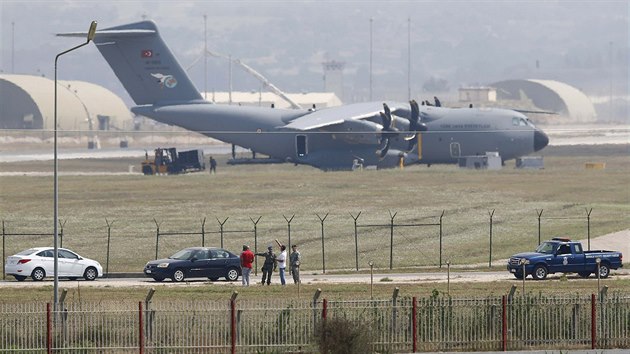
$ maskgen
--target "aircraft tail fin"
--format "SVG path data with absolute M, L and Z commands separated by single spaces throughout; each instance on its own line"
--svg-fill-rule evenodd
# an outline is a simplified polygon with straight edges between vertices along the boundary
M 152 21 L 142 21 L 97 31 L 93 41 L 129 94 L 137 105 L 154 104 L 165 104 L 195 100 L 203 100 L 201 95 L 159 34 L 156 24 Z M 59 36 L 80 36 L 82 33 L 66 33 Z

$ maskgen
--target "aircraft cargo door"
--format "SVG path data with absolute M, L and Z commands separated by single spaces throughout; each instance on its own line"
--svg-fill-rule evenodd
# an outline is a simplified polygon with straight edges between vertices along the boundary
M 455 158 L 459 158 L 461 155 L 461 151 L 460 144 L 457 142 L 454 142 L 450 143 L 450 153 L 451 157 Z
M 307 144 L 307 136 L 305 135 L 296 135 L 296 154 L 298 158 L 303 158 L 304 156 L 305 158 L 308 153 Z

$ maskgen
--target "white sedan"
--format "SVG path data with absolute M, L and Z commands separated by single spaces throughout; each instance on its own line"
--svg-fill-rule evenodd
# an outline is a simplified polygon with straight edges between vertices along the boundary
M 39 247 L 37 248 L 31 248 L 8 257 L 5 267 L 5 273 L 8 275 L 13 275 L 17 281 L 23 281 L 29 276 L 35 281 L 40 281 L 47 277 L 54 277 L 54 247 Z M 93 280 L 103 275 L 102 267 L 97 261 L 81 257 L 77 254 L 67 249 L 58 248 L 58 276 L 72 280 L 82 277 L 87 280 Z

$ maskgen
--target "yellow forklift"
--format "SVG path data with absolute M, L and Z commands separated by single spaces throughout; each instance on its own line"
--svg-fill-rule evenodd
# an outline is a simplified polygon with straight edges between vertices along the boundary
M 194 150 L 179 152 L 179 154 L 175 148 L 158 148 L 154 150 L 154 156 L 150 158 L 147 151 L 145 154 L 145 161 L 141 162 L 143 175 L 176 174 L 191 172 L 201 171 L 205 170 L 205 161 L 203 153 L 203 150 Z

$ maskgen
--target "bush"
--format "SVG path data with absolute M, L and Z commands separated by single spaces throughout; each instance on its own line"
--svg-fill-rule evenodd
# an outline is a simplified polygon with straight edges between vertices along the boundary
M 315 336 L 316 342 L 319 348 L 320 353 L 325 354 L 354 354 L 373 353 L 372 347 L 370 341 L 370 329 L 364 324 L 353 321 L 343 318 L 328 318 L 321 323 L 317 329 Z

